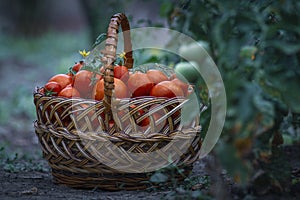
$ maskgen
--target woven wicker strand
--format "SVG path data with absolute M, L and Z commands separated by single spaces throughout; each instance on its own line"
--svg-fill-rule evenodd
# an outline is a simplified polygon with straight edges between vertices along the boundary
M 180 111 L 188 100 L 182 97 L 172 98 L 143 97 L 127 99 L 116 99 L 113 95 L 113 63 L 116 56 L 117 32 L 120 25 L 124 33 L 124 49 L 126 53 L 126 67 L 131 68 L 133 62 L 128 20 L 124 14 L 116 14 L 111 19 L 108 30 L 108 36 L 104 53 L 105 66 L 106 98 L 103 102 L 89 99 L 76 98 L 50 97 L 40 93 L 38 88 L 34 94 L 34 102 L 36 109 L 37 119 L 34 125 L 36 134 L 40 143 L 44 158 L 48 161 L 55 182 L 77 188 L 93 188 L 97 187 L 108 190 L 119 190 L 123 189 L 130 190 L 144 189 L 152 185 L 148 180 L 155 171 L 144 173 L 137 172 L 127 173 L 117 170 L 119 166 L 129 169 L 145 169 L 144 163 L 131 157 L 132 153 L 139 154 L 141 159 L 147 159 L 148 153 L 159 151 L 164 148 L 181 156 L 172 162 L 184 170 L 184 176 L 177 174 L 173 178 L 180 180 L 184 179 L 191 171 L 193 163 L 198 159 L 202 142 L 198 116 L 187 125 L 183 126 L 181 122 Z M 154 161 L 165 160 L 169 158 L 167 151 L 155 154 Z M 149 119 L 149 126 L 145 128 L 138 125 L 142 120 Z M 157 113 L 163 115 L 158 119 L 153 116 Z M 169 145 L 175 141 L 178 145 Z M 144 114 L 140 114 L 140 110 L 144 110 Z M 112 145 L 107 147 L 107 141 Z M 108 123 L 113 120 L 113 124 Z

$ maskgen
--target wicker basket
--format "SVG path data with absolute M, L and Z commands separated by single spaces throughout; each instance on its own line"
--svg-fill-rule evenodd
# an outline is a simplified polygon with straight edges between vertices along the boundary
M 120 24 L 124 35 L 124 50 L 126 54 L 126 67 L 131 68 L 133 64 L 131 43 L 128 20 L 124 14 L 117 14 L 112 17 L 109 25 L 104 54 L 105 73 L 104 77 L 105 85 L 105 96 L 103 101 L 97 101 L 88 99 L 76 98 L 69 99 L 61 97 L 51 97 L 43 95 L 36 90 L 34 94 L 34 103 L 36 107 L 37 119 L 34 124 L 36 134 L 40 142 L 44 157 L 50 165 L 55 182 L 77 188 L 93 188 L 97 187 L 109 190 L 118 190 L 122 189 L 131 190 L 144 189 L 151 186 L 149 179 L 156 170 L 155 166 L 162 164 L 164 168 L 170 164 L 175 165 L 179 168 L 184 168 L 184 173 L 175 174 L 175 178 L 182 179 L 191 172 L 193 162 L 198 158 L 201 146 L 201 141 L 198 116 L 187 127 L 180 124 L 180 111 L 188 99 L 182 98 L 165 98 L 145 97 L 126 99 L 116 99 L 113 95 L 114 82 L 113 65 L 116 55 L 118 29 Z M 148 116 L 150 120 L 149 127 L 141 129 L 137 124 Z M 164 113 L 159 119 L 154 117 L 156 112 Z M 153 161 L 153 166 L 146 163 L 147 158 Z M 145 111 L 141 116 L 140 110 Z

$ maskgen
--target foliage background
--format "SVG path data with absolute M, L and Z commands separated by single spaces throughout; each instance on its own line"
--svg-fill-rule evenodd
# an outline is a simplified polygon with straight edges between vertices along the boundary
M 253 189 L 262 193 L 273 189 L 281 191 L 289 190 L 291 183 L 291 170 L 288 159 L 283 152 L 284 145 L 299 145 L 300 134 L 299 130 L 300 96 L 299 90 L 300 82 L 300 70 L 299 66 L 300 58 L 300 31 L 299 27 L 300 21 L 299 13 L 300 5 L 299 1 L 218 1 L 200 0 L 198 1 L 179 1 L 174 5 L 165 0 L 160 13 L 168 19 L 170 26 L 199 40 L 203 40 L 209 43 L 210 53 L 220 70 L 225 84 L 228 106 L 226 124 L 222 134 L 222 138 L 216 148 L 216 152 L 221 161 L 221 165 L 228 171 L 237 182 L 246 185 L 252 184 Z

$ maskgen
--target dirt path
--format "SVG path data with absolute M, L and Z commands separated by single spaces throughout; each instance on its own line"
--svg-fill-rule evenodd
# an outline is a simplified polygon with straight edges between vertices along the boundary
M 140 191 L 120 191 L 114 192 L 99 190 L 101 189 L 87 190 L 73 189 L 62 185 L 58 185 L 53 182 L 52 177 L 46 162 L 43 160 L 35 160 L 31 165 L 39 164 L 43 166 L 40 168 L 44 170 L 40 171 L 21 171 L 13 173 L 3 169 L 0 169 L 0 186 L 1 190 L 0 195 L 0 199 L 36 199 L 40 200 L 61 199 L 63 198 L 72 200 L 79 199 L 121 199 L 160 199 L 165 198 L 174 191 L 172 189 L 168 190 Z M 203 166 L 204 166 L 202 162 L 197 162 L 196 167 L 194 168 L 192 176 L 199 175 L 199 176 L 203 175 Z
M 35 136 L 32 132 L 26 131 L 21 134 L 16 132 L 13 134 L 9 134 L 4 138 L 12 144 L 5 150 L 9 151 L 14 150 L 18 152 L 18 156 L 11 153 L 7 154 L 0 149 L 0 199 L 35 199 L 39 200 L 62 199 L 68 199 L 72 200 L 81 199 L 132 199 L 193 199 L 191 196 L 200 192 L 200 198 L 204 195 L 215 196 L 218 191 L 212 191 L 210 186 L 204 187 L 200 184 L 208 185 L 206 180 L 199 184 L 195 183 L 190 188 L 194 186 L 198 190 L 194 191 L 189 190 L 181 191 L 179 187 L 175 188 L 149 191 L 121 191 L 115 192 L 103 191 L 99 189 L 91 190 L 81 190 L 69 188 L 65 186 L 53 184 L 51 173 L 46 161 L 41 158 L 41 151 L 38 144 L 34 141 Z M 288 194 L 268 194 L 258 197 L 253 194 L 247 194 L 247 191 L 242 191 L 235 187 L 233 183 L 225 178 L 222 183 L 214 183 L 216 186 L 225 187 L 230 199 L 243 199 L 247 196 L 256 199 L 272 200 L 277 199 L 300 199 L 300 181 L 294 184 Z M 286 152 L 292 165 L 293 176 L 298 177 L 294 180 L 300 180 L 300 145 L 288 148 Z M 191 177 L 203 177 L 207 176 L 206 158 L 195 163 Z M 19 136 L 14 139 L 17 134 Z M 1 155 L 6 154 L 6 156 Z M 212 172 L 217 174 L 217 172 Z
M 142 191 L 125 191 L 111 192 L 98 190 L 81 190 L 69 188 L 61 185 L 57 185 L 52 182 L 52 176 L 48 173 L 35 172 L 9 173 L 5 172 L 2 170 L 0 171 L 1 175 L 0 178 L 2 191 L 0 195 L 0 199 L 41 199 L 45 200 L 56 199 L 68 199 L 72 200 L 79 199 L 146 199 L 160 199 L 167 192 L 157 192 L 153 193 Z
M 89 190 L 73 189 L 62 185 L 58 185 L 53 182 L 50 170 L 45 160 L 40 158 L 32 160 L 28 158 L 13 159 L 4 161 L 0 159 L 2 163 L 0 167 L 0 199 L 35 199 L 39 200 L 62 199 L 68 199 L 72 200 L 83 199 L 132 199 L 219 199 L 224 199 L 226 194 L 227 199 L 243 199 L 247 198 L 264 200 L 289 199 L 300 199 L 300 182 L 293 184 L 289 191 L 285 193 L 269 192 L 262 196 L 258 196 L 248 191 L 239 189 L 223 172 L 218 179 L 214 179 L 208 174 L 207 163 L 214 158 L 210 156 L 194 163 L 193 171 L 189 178 L 192 180 L 200 180 L 196 182 L 187 182 L 178 184 L 174 187 L 144 191 L 119 191 L 115 192 L 105 191 L 98 189 Z M 294 146 L 285 150 L 291 161 L 292 167 L 292 174 L 300 180 L 300 146 Z M 187 190 L 181 188 L 187 184 L 191 184 Z M 215 177 L 217 171 L 212 171 Z M 213 165 L 211 170 L 215 169 Z

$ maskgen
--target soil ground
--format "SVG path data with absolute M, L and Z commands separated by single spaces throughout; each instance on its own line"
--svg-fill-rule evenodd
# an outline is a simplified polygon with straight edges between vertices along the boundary
M 218 182 L 216 183 L 210 183 L 209 188 L 206 181 L 195 183 L 190 188 L 197 189 L 194 191 L 187 191 L 172 187 L 165 189 L 158 189 L 146 191 L 120 191 L 114 192 L 108 191 L 104 191 L 100 189 L 85 190 L 79 189 L 73 189 L 63 185 L 55 184 L 52 178 L 51 173 L 46 161 L 42 158 L 30 159 L 24 157 L 10 162 L 14 165 L 10 167 L 9 162 L 0 169 L 0 199 L 35 199 L 39 200 L 62 199 L 69 199 L 73 200 L 82 199 L 164 199 L 194 199 L 192 194 L 200 191 L 202 198 L 207 196 L 211 199 L 271 199 L 293 199 L 295 200 L 300 198 L 300 184 L 298 183 L 292 186 L 290 191 L 283 193 L 273 192 L 275 193 L 269 192 L 263 195 L 258 195 L 242 190 L 235 185 L 230 178 L 227 177 L 225 173 L 219 174 L 218 178 L 213 180 Z M 290 158 L 292 166 L 293 175 L 300 178 L 300 162 L 299 158 L 300 146 L 295 146 L 286 149 L 286 153 Z M 199 177 L 210 177 L 207 173 L 209 167 L 207 165 L 213 158 L 210 156 L 202 160 L 195 162 L 192 174 L 189 176 L 192 178 Z

